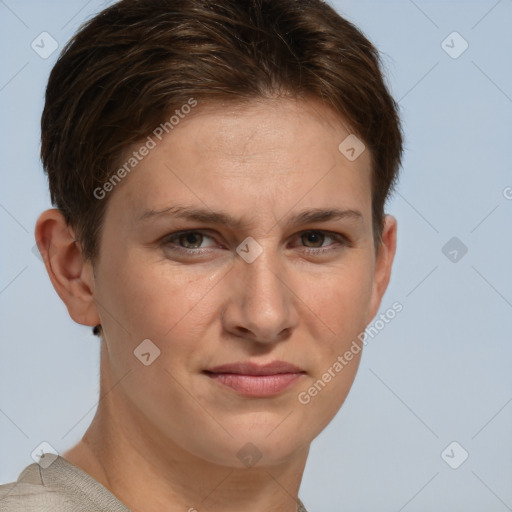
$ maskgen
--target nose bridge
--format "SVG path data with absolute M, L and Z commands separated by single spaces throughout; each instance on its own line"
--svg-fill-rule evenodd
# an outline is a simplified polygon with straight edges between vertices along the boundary
M 292 328 L 297 321 L 297 317 L 293 302 L 293 295 L 284 283 L 284 265 L 271 239 L 258 242 L 262 252 L 250 263 L 241 256 L 237 262 L 236 278 L 238 282 L 229 306 L 231 310 L 229 328 L 245 332 L 250 331 L 250 337 L 258 341 L 273 341 L 282 336 L 283 331 Z
M 279 257 L 273 247 L 271 241 L 263 247 L 260 255 L 251 263 L 241 263 L 242 268 L 241 273 L 250 285 L 253 291 L 254 296 L 258 295 L 262 298 L 265 298 L 269 304 L 282 302 L 283 288 L 283 282 L 277 277 L 283 274 L 283 269 Z

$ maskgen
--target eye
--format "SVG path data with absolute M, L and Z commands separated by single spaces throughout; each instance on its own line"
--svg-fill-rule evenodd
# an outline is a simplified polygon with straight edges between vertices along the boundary
M 338 249 L 344 246 L 349 246 L 350 242 L 347 237 L 339 233 L 333 233 L 325 231 L 314 230 L 310 230 L 302 233 L 300 237 L 303 244 L 307 252 L 313 252 L 320 253 Z M 334 240 L 334 243 L 324 245 L 325 241 Z
M 202 245 L 205 240 L 213 240 L 211 237 L 200 231 L 184 231 L 182 232 L 174 233 L 164 239 L 164 245 L 168 248 L 172 250 L 182 251 L 190 253 L 204 252 L 200 249 L 208 249 Z
M 325 233 L 317 231 L 309 231 L 301 235 L 301 239 L 304 244 L 308 247 L 318 248 L 322 246 L 325 239 Z M 307 245 L 311 243 L 313 245 Z
M 204 236 L 201 232 L 189 232 L 187 233 L 183 233 L 178 236 L 178 241 L 180 245 L 188 249 L 193 249 L 198 248 L 201 246 Z
M 219 246 L 212 237 L 202 231 L 196 230 L 190 230 L 173 233 L 164 238 L 162 242 L 166 250 L 172 251 L 176 254 L 195 256 L 205 255 L 211 253 L 211 249 Z M 350 240 L 344 234 L 318 230 L 309 230 L 298 234 L 301 242 L 298 247 L 312 255 L 318 255 L 337 250 L 343 249 L 344 247 L 351 246 Z M 210 241 L 209 245 L 203 245 L 209 242 Z

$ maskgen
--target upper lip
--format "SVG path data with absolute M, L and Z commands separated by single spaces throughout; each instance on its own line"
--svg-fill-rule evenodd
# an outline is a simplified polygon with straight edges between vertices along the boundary
M 238 362 L 225 364 L 204 370 L 208 373 L 226 373 L 248 375 L 271 375 L 291 373 L 304 373 L 304 370 L 287 362 L 277 360 L 263 365 L 248 361 L 246 362 Z

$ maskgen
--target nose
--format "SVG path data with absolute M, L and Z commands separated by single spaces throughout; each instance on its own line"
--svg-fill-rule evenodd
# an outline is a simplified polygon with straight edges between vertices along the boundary
M 288 338 L 298 324 L 299 316 L 297 309 L 297 297 L 291 286 L 287 281 L 284 266 L 278 255 L 269 248 L 264 248 L 260 256 L 250 264 L 238 256 L 235 266 L 230 274 L 228 288 L 229 299 L 223 310 L 222 319 L 224 329 L 229 333 L 250 341 L 267 344 L 275 343 Z

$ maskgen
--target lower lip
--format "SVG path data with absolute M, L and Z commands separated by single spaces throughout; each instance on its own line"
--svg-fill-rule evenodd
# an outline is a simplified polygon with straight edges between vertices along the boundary
M 246 396 L 259 397 L 264 397 L 273 396 L 289 388 L 300 379 L 303 373 L 290 373 L 267 375 L 249 375 L 222 373 L 208 373 L 207 375 L 214 380 Z

